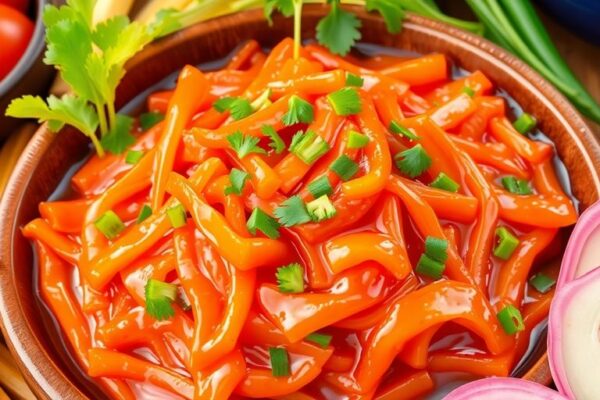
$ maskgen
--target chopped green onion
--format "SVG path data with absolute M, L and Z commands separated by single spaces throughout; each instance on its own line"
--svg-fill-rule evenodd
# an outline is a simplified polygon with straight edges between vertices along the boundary
M 156 112 L 147 112 L 149 113 L 144 113 L 140 115 L 139 119 L 140 125 L 143 131 L 147 131 L 158 123 L 164 120 L 164 115 L 162 113 Z
M 312 221 L 305 204 L 301 197 L 296 195 L 289 198 L 283 202 L 280 206 L 275 209 L 274 214 L 278 219 L 280 224 L 286 227 L 307 223 Z
M 259 208 L 255 208 L 247 222 L 247 226 L 248 230 L 252 235 L 256 235 L 256 231 L 260 230 L 263 234 L 272 239 L 276 239 L 280 236 L 279 229 L 280 225 L 274 218 L 267 214 Z
M 392 133 L 404 136 L 411 140 L 419 140 L 420 138 L 416 135 L 409 129 L 401 125 L 397 122 L 393 120 L 390 124 L 389 129 Z
M 124 224 L 117 214 L 110 210 L 107 211 L 94 222 L 95 226 L 107 239 L 111 240 L 116 238 L 125 228 Z
M 353 130 L 349 132 L 348 141 L 348 148 L 353 149 L 359 149 L 367 146 L 369 142 L 369 138 L 367 136 Z
M 360 76 L 351 73 L 347 73 L 346 78 L 346 86 L 362 87 L 364 84 L 364 79 Z
M 344 181 L 350 180 L 359 170 L 359 165 L 356 163 L 346 155 L 342 153 L 328 168 L 335 173 Z
M 460 187 L 460 185 L 444 173 L 442 171 L 430 184 L 430 186 L 436 188 L 450 192 L 457 192 Z
M 513 176 L 506 176 L 501 179 L 501 181 L 506 190 L 514 194 L 521 195 L 527 195 L 532 194 L 532 192 L 528 182 L 522 179 L 518 179 Z
M 152 215 L 152 209 L 149 205 L 145 204 L 144 204 L 141 209 L 139 213 L 137 218 L 136 223 L 139 224 L 141 223 Z
M 237 195 L 241 195 L 246 181 L 250 176 L 247 172 L 240 170 L 236 168 L 232 168 L 229 175 L 229 179 L 231 183 L 231 186 L 226 187 L 224 191 L 225 195 L 235 194 Z
M 145 287 L 145 294 L 146 310 L 149 315 L 159 321 L 165 320 L 175 315 L 175 312 L 171 304 L 177 299 L 178 289 L 176 285 L 164 282 L 154 279 L 149 279 Z
M 356 89 L 348 87 L 339 90 L 328 95 L 327 98 L 332 106 L 337 115 L 346 116 L 357 114 L 362 110 L 362 106 L 361 99 Z
M 411 148 L 399 153 L 394 157 L 396 165 L 401 172 L 411 178 L 414 178 L 424 173 L 431 165 L 432 161 L 422 145 L 418 144 Z
M 279 291 L 283 293 L 302 293 L 304 290 L 304 269 L 299 263 L 293 263 L 286 266 L 280 267 L 277 270 L 276 275 Z
M 270 347 L 269 350 L 272 373 L 273 377 L 282 377 L 289 376 L 290 374 L 289 358 L 286 350 L 282 348 Z
M 187 220 L 187 216 L 185 208 L 180 204 L 176 205 L 176 206 L 169 208 L 166 212 L 169 220 L 173 228 L 177 229 L 182 227 L 186 225 Z
M 425 254 L 422 254 L 419 260 L 415 269 L 418 274 L 429 277 L 433 279 L 440 279 L 442 276 L 445 269 L 445 265 L 431 258 Z
M 144 154 L 142 151 L 135 150 L 131 150 L 126 154 L 125 161 L 127 164 L 134 165 L 138 163 L 142 158 Z
M 536 119 L 528 113 L 523 113 L 514 121 L 513 126 L 516 130 L 522 134 L 526 134 L 535 128 L 537 123 Z
M 425 242 L 425 254 L 430 258 L 443 264 L 447 261 L 448 256 L 447 254 L 448 244 L 447 240 L 431 236 L 427 236 Z
M 311 165 L 326 153 L 329 151 L 330 147 L 328 143 L 320 136 L 310 129 L 305 134 L 296 134 L 293 139 L 290 148 L 290 152 L 297 156 L 301 160 L 308 165 Z
M 316 332 L 310 334 L 304 339 L 306 340 L 315 343 L 324 348 L 329 346 L 330 342 L 331 344 L 332 337 L 331 335 L 323 334 Z
M 309 124 L 314 121 L 314 111 L 313 107 L 310 103 L 296 95 L 292 95 L 288 103 L 288 107 L 289 109 L 287 113 L 283 115 L 282 119 L 284 126 L 289 126 L 301 123 Z
M 261 128 L 261 132 L 272 140 L 268 145 L 273 149 L 276 154 L 281 154 L 285 149 L 285 143 L 279 135 L 273 126 L 269 125 L 263 125 Z
M 507 305 L 509 306 L 504 307 L 501 311 L 497 313 L 497 318 L 501 324 L 505 332 L 510 335 L 513 335 L 520 331 L 524 331 L 525 327 L 520 311 L 512 305 Z
M 320 222 L 334 217 L 337 212 L 334 206 L 331 201 L 327 195 L 324 195 L 308 203 L 306 206 L 308 212 L 314 222 Z
M 498 245 L 494 248 L 493 253 L 498 258 L 505 260 L 509 259 L 513 252 L 515 251 L 519 244 L 519 239 L 512 234 L 506 227 L 498 227 L 496 230 L 496 235 L 498 238 Z
M 548 276 L 542 273 L 538 273 L 532 277 L 529 281 L 530 285 L 534 287 L 537 291 L 543 294 L 549 292 L 556 282 L 557 281 Z
M 462 91 L 470 97 L 474 97 L 476 93 L 475 92 L 473 89 L 467 86 L 465 86 Z
M 328 177 L 324 175 L 310 183 L 307 187 L 309 191 L 315 199 L 320 197 L 324 195 L 329 195 L 334 192 Z
M 213 104 L 213 108 L 217 110 L 218 112 L 223 113 L 227 111 L 228 111 L 231 106 L 231 104 L 237 99 L 234 97 L 225 97 L 215 101 Z

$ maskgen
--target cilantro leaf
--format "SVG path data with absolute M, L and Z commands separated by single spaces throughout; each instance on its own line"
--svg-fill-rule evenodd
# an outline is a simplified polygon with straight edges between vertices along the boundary
M 391 33 L 399 33 L 402 28 L 402 22 L 404 18 L 404 10 L 397 0 L 366 0 L 366 7 L 368 11 L 378 11 L 384 19 L 388 30 Z
M 307 223 L 312 220 L 307 210 L 304 202 L 300 196 L 296 195 L 291 197 L 286 200 L 278 207 L 274 210 L 274 214 L 282 225 L 286 227 Z
M 265 17 L 268 21 L 270 26 L 272 23 L 272 15 L 275 10 L 277 10 L 282 13 L 286 17 L 291 17 L 294 13 L 294 9 L 293 0 L 266 0 L 265 2 L 264 9 Z
M 148 112 L 140 115 L 139 120 L 140 125 L 143 131 L 147 131 L 148 130 L 160 122 L 164 120 L 164 114 L 157 112 Z
M 276 276 L 278 287 L 280 292 L 285 293 L 302 293 L 304 290 L 304 268 L 298 263 L 294 263 L 284 266 L 278 268 L 276 272 Z
M 283 115 L 282 120 L 284 125 L 287 126 L 294 125 L 300 123 L 304 123 L 308 124 L 314 121 L 314 109 L 312 105 L 308 102 L 300 97 L 296 95 L 292 95 L 288 102 L 288 112 Z
M 224 97 L 214 102 L 213 107 L 218 111 L 222 113 L 228 111 L 230 112 L 231 117 L 235 120 L 239 120 L 245 118 L 255 112 L 250 101 L 246 99 L 235 97 Z
M 263 134 L 271 139 L 271 143 L 269 143 L 269 147 L 273 149 L 276 154 L 281 154 L 285 149 L 285 143 L 279 135 L 273 126 L 269 125 L 264 125 L 261 127 L 261 131 Z
M 226 195 L 235 194 L 240 196 L 247 180 L 250 176 L 247 172 L 234 168 L 233 168 L 229 175 L 229 179 L 231 183 L 231 186 L 226 187 L 224 193 Z
M 431 165 L 432 161 L 422 145 L 419 144 L 415 146 L 399 153 L 395 157 L 396 165 L 400 171 L 411 178 L 414 178 L 420 175 L 428 169 Z
M 244 158 L 246 156 L 251 153 L 266 154 L 265 150 L 258 146 L 260 139 L 259 137 L 245 136 L 240 130 L 234 133 L 227 136 L 227 139 L 230 144 L 231 148 L 235 151 L 240 159 Z
M 224 97 L 217 100 L 213 103 L 213 108 L 218 111 L 218 112 L 223 113 L 229 110 L 231 106 L 231 104 L 237 99 L 234 97 Z
M 131 133 L 134 119 L 125 115 L 117 114 L 116 118 L 116 122 L 112 129 L 107 134 L 102 137 L 101 142 L 104 149 L 114 154 L 121 154 L 130 146 L 135 143 L 135 137 Z
M 342 9 L 339 4 L 339 0 L 333 0 L 330 11 L 327 16 L 320 20 L 317 26 L 317 38 L 318 42 L 328 48 L 333 54 L 346 55 L 354 45 L 362 36 L 359 29 L 362 25 L 361 21 L 353 14 Z

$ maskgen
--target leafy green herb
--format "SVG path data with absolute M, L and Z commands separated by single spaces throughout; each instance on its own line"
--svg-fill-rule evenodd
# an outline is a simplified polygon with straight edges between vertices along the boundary
M 259 146 L 260 138 L 251 136 L 245 136 L 240 130 L 234 133 L 227 136 L 227 139 L 231 147 L 237 154 L 240 159 L 246 157 L 249 153 L 266 154 L 266 151 Z
M 283 293 L 302 293 L 304 290 L 304 269 L 299 263 L 293 263 L 286 266 L 280 267 L 277 270 L 276 275 L 279 291 Z
M 287 113 L 283 115 L 282 120 L 284 125 L 287 126 L 294 125 L 300 123 L 311 124 L 314 120 L 314 109 L 311 103 L 308 102 L 296 95 L 292 95 L 288 103 L 288 107 L 289 109 Z
M 238 98 L 234 97 L 224 97 L 217 100 L 213 103 L 213 108 L 218 111 L 218 112 L 223 113 L 229 110 L 231 106 L 231 104 Z
M 432 160 L 426 152 L 422 145 L 418 144 L 411 148 L 401 152 L 396 155 L 395 158 L 396 165 L 402 173 L 412 178 L 419 176 L 431 166 Z
M 146 312 L 155 319 L 160 321 L 168 319 L 174 316 L 175 314 L 172 304 L 177 298 L 178 290 L 177 286 L 173 284 L 164 282 L 154 279 L 149 279 L 145 287 Z
M 320 21 L 317 26 L 317 39 L 319 43 L 327 47 L 333 54 L 346 55 L 355 44 L 362 36 L 360 30 L 362 24 L 360 20 L 353 14 L 344 10 L 340 6 L 340 0 L 331 0 L 331 9 L 327 16 Z
M 152 209 L 149 205 L 145 204 L 144 204 L 139 213 L 136 222 L 138 224 L 142 223 L 144 221 L 152 215 Z
M 164 114 L 157 112 L 148 112 L 140 115 L 139 119 L 140 125 L 143 131 L 147 131 L 148 130 L 163 120 L 164 120 Z
M 357 114 L 362 110 L 362 105 L 360 97 L 356 89 L 354 88 L 347 87 L 339 90 L 328 95 L 327 98 L 337 115 L 346 116 Z
M 275 10 L 279 11 L 286 17 L 291 17 L 294 13 L 294 7 L 293 0 L 266 0 L 264 8 L 265 16 L 269 22 L 269 24 L 272 24 L 272 15 Z
M 281 154 L 285 149 L 285 143 L 279 135 L 273 126 L 269 125 L 263 125 L 261 128 L 261 132 L 272 140 L 268 145 L 273 149 L 276 154 Z
M 301 197 L 296 195 L 289 198 L 283 202 L 280 206 L 275 209 L 274 214 L 279 221 L 280 224 L 286 227 L 290 227 L 292 226 L 311 222 L 311 216 L 309 215 L 304 202 Z
M 226 187 L 224 191 L 225 196 L 226 195 L 234 194 L 241 195 L 246 181 L 250 176 L 247 172 L 240 170 L 236 168 L 232 168 L 229 175 L 229 179 L 231 183 L 231 186 Z
M 368 11 L 378 11 L 382 16 L 390 33 L 400 33 L 402 26 L 402 22 L 404 18 L 404 10 L 398 0 L 366 0 L 366 7 Z
M 229 111 L 231 117 L 235 120 L 240 120 L 249 116 L 254 113 L 254 109 L 251 104 L 249 100 L 243 98 L 231 97 L 228 97 L 217 100 L 213 105 L 213 106 L 217 111 L 221 112 Z
M 106 150 L 114 154 L 121 154 L 130 146 L 135 143 L 135 138 L 131 133 L 134 120 L 130 117 L 125 115 L 117 114 L 116 117 L 116 122 L 110 130 L 101 140 L 102 147 Z
M 259 208 L 255 208 L 247 222 L 247 226 L 248 230 L 252 235 L 256 235 L 258 229 L 266 236 L 272 239 L 276 239 L 280 236 L 279 229 L 280 225 L 274 218 L 267 214 Z

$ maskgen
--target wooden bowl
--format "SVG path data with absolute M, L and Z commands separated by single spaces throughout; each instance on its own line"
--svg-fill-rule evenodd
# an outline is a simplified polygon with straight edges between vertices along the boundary
M 71 399 L 102 398 L 102 394 L 80 373 L 65 353 L 52 324 L 32 294 L 37 280 L 32 272 L 33 258 L 30 243 L 20 234 L 19 227 L 38 216 L 37 206 L 40 201 L 46 200 L 72 165 L 88 152 L 88 145 L 84 137 L 69 129 L 55 136 L 42 126 L 25 151 L 8 186 L 0 211 L 0 314 L 6 339 L 32 389 L 42 399 Z M 424 53 L 443 52 L 461 67 L 471 71 L 480 69 L 500 87 L 505 89 L 527 110 L 539 118 L 539 126 L 553 141 L 568 170 L 573 191 L 583 209 L 599 199 L 600 183 L 597 168 L 600 164 L 600 149 L 590 130 L 570 104 L 551 86 L 522 62 L 483 39 L 441 23 L 415 16 L 409 16 L 400 35 L 389 35 L 381 18 L 356 9 L 363 22 L 363 41 Z M 253 37 L 266 46 L 272 46 L 292 31 L 291 20 L 276 18 L 274 28 L 268 28 L 261 11 L 257 10 L 227 17 L 198 25 L 151 45 L 128 64 L 128 73 L 118 91 L 118 104 L 123 105 L 145 89 L 186 64 L 196 64 L 223 57 L 243 41 Z M 545 353 L 545 344 L 542 339 L 531 360 L 522 371 L 521 376 L 547 385 L 551 380 Z M 303 26 L 305 37 L 314 37 L 315 24 L 324 13 L 324 8 L 317 6 L 306 7 Z

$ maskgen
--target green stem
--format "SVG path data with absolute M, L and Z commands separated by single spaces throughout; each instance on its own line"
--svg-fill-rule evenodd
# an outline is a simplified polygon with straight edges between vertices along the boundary
M 100 131 L 102 136 L 106 135 L 108 132 L 108 127 L 106 118 L 106 114 L 104 104 L 94 103 L 98 116 Z
M 481 23 L 463 20 L 448 16 L 439 11 L 436 7 L 432 7 L 429 3 L 425 1 L 403 0 L 398 0 L 400 5 L 406 10 L 417 14 L 444 22 L 457 27 L 477 34 L 482 35 L 484 29 Z
M 88 135 L 90 138 L 96 151 L 96 152 L 100 158 L 104 157 L 105 153 L 103 148 L 98 138 L 95 133 L 94 134 L 93 132 Z
M 108 110 L 109 126 L 110 130 L 114 129 L 116 125 L 116 114 L 115 110 L 114 101 L 112 101 L 108 103 Z
M 301 43 L 302 39 L 301 26 L 302 16 L 303 0 L 294 0 L 294 50 L 294 59 L 299 59 L 300 55 Z

